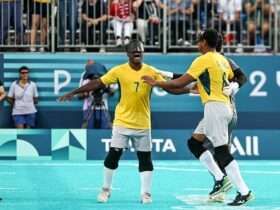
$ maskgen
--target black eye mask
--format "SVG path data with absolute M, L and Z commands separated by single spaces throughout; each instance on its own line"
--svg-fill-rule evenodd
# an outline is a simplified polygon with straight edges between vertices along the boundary
M 138 41 L 133 41 L 131 42 L 127 45 L 126 50 L 128 53 L 143 53 L 144 51 L 144 47 L 142 42 Z

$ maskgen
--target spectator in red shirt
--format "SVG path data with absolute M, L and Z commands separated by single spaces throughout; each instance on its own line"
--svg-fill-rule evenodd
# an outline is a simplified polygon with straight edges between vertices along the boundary
M 113 19 L 112 22 L 116 39 L 116 43 L 117 47 L 122 45 L 122 41 L 123 39 L 125 45 L 129 43 L 133 28 L 134 15 L 133 12 L 132 4 L 131 0 L 114 0 L 111 2 L 110 9 L 110 15 Z

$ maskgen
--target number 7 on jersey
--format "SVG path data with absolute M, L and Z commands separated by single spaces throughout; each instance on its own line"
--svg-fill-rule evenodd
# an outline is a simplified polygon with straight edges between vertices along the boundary
M 140 82 L 136 81 L 134 82 L 135 86 L 135 92 L 138 92 L 138 90 Z

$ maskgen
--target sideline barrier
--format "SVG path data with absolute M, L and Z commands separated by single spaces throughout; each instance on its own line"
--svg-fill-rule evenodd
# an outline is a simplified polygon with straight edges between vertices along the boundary
M 111 134 L 111 130 L 96 130 L 74 129 L 29 129 L 25 130 L 19 129 L 0 129 L 0 160 L 89 160 L 102 160 L 109 149 L 109 145 Z M 236 130 L 233 136 L 233 144 L 231 151 L 237 159 L 242 159 L 247 160 L 251 159 L 262 160 L 280 160 L 280 155 L 279 151 L 280 145 L 280 130 Z M 178 160 L 193 159 L 193 158 L 186 146 L 186 140 L 191 134 L 193 130 L 178 130 L 174 129 L 164 130 L 156 130 L 152 130 L 153 144 L 153 159 L 162 160 Z M 122 157 L 124 159 L 137 159 L 133 149 L 128 149 Z

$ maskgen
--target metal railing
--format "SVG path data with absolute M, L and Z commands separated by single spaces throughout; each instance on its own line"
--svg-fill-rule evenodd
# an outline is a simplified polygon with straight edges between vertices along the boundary
M 0 5 L 0 45 L 1 51 L 11 51 L 21 49 L 28 51 L 74 51 L 107 51 L 114 52 L 123 50 L 123 45 L 127 42 L 126 38 L 137 37 L 142 40 L 149 51 L 162 52 L 193 52 L 197 50 L 196 41 L 198 33 L 206 28 L 213 27 L 220 31 L 224 37 L 224 52 L 265 52 L 280 53 L 279 19 L 280 7 L 277 1 L 266 4 L 264 0 L 256 1 L 260 4 L 249 4 L 235 5 L 228 2 L 237 2 L 239 1 L 209 0 L 183 0 L 179 1 L 171 0 L 143 0 L 142 5 L 140 0 L 128 0 L 128 4 L 123 3 L 116 7 L 116 1 L 126 1 L 124 0 L 8 0 L 1 0 Z M 123 13 L 127 5 L 128 10 L 127 14 Z
M 51 12 L 49 3 L 42 4 L 38 2 L 34 2 L 29 0 L 4 0 L 0 2 L 0 48 L 26 48 L 34 50 L 36 48 L 40 48 L 42 51 L 50 46 L 50 35 L 51 31 L 50 24 L 50 16 Z

